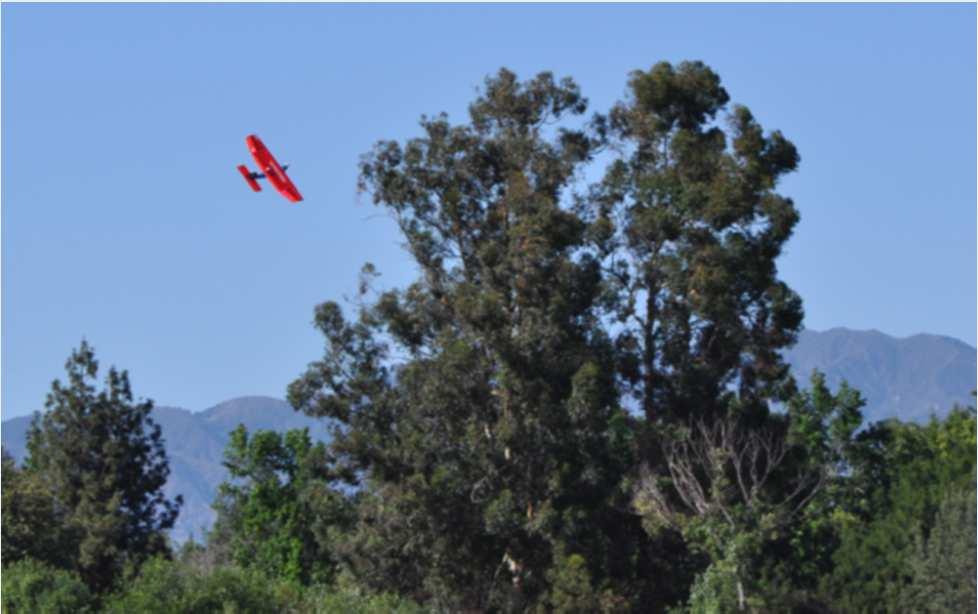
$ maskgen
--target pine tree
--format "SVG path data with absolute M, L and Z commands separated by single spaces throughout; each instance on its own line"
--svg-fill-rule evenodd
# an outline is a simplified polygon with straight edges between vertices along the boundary
M 94 382 L 99 368 L 93 350 L 84 340 L 66 362 L 67 385 L 55 380 L 46 402 L 46 412 L 36 415 L 28 432 L 28 454 L 24 471 L 39 480 L 55 503 L 62 526 L 51 529 L 67 534 L 71 566 L 95 593 L 110 589 L 126 568 L 134 570 L 151 555 L 169 552 L 164 530 L 173 526 L 183 498 L 168 501 L 162 492 L 169 470 L 160 428 L 151 418 L 152 401 L 134 401 L 127 372 L 109 368 L 104 389 L 97 391 Z
M 920 522 L 914 548 L 908 560 L 912 575 L 912 581 L 903 594 L 903 602 L 908 610 L 924 613 L 963 612 L 973 608 L 976 602 L 976 560 L 975 555 L 976 533 L 976 495 L 973 476 L 971 484 L 959 490 L 949 492 L 942 502 L 929 535 L 925 535 L 925 523 Z

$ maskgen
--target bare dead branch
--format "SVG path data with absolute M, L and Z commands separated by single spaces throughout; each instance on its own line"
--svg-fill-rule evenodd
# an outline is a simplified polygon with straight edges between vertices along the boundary
M 639 485 L 640 494 L 666 522 L 675 524 L 680 515 L 718 516 L 733 527 L 737 520 L 732 511 L 736 505 L 752 510 L 766 509 L 773 512 L 777 523 L 785 523 L 802 511 L 823 486 L 829 473 L 829 467 L 803 468 L 789 480 L 790 488 L 774 500 L 770 499 L 769 482 L 781 469 L 789 451 L 786 433 L 774 425 L 748 428 L 735 418 L 730 416 L 710 421 L 703 419 L 691 421 L 683 435 L 662 442 L 670 485 L 669 489 L 645 467 Z

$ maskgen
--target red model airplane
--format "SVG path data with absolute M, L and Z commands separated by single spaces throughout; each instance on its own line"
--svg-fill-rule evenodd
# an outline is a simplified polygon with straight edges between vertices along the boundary
M 293 183 L 284 172 L 289 167 L 286 165 L 281 167 L 257 135 L 252 134 L 246 137 L 246 143 L 257 165 L 260 172 L 250 172 L 245 165 L 239 165 L 237 168 L 251 188 L 256 192 L 261 190 L 261 186 L 257 183 L 257 179 L 267 179 L 276 190 L 284 197 L 291 202 L 296 203 L 303 200 L 301 195 Z

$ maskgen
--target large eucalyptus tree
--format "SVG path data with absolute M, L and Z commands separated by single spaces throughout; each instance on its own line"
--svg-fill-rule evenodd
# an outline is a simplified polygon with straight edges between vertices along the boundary
M 615 497 L 627 508 L 620 482 L 630 461 L 623 413 L 617 405 L 612 345 L 599 320 L 595 302 L 603 286 L 599 263 L 587 248 L 587 225 L 572 205 L 568 187 L 601 141 L 600 132 L 570 125 L 587 104 L 572 80 L 555 81 L 547 72 L 523 83 L 504 69 L 486 81 L 484 90 L 469 108 L 469 123 L 453 126 L 444 115 L 420 121 L 425 136 L 404 143 L 381 141 L 361 162 L 361 188 L 394 215 L 420 271 L 419 279 L 404 291 L 389 291 L 361 309 L 356 321 L 347 323 L 336 303 L 319 307 L 316 322 L 329 341 L 325 357 L 290 387 L 291 403 L 310 414 L 330 416 L 340 422 L 333 448 L 340 461 L 370 484 L 355 556 L 387 582 L 396 575 L 404 588 L 423 586 L 430 595 L 454 595 L 453 608 L 525 603 L 548 599 L 562 563 L 575 554 L 585 554 L 589 582 L 607 578 L 609 565 L 624 565 L 634 541 L 614 537 L 638 526 L 627 511 L 615 510 Z

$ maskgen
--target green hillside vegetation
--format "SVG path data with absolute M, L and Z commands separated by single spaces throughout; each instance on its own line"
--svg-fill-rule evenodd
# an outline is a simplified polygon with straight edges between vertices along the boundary
M 330 300 L 316 307 L 314 321 L 326 348 L 287 389 L 294 409 L 331 425 L 329 444 L 313 440 L 306 428 L 280 432 L 232 426 L 223 459 L 228 476 L 213 504 L 218 519 L 209 533 L 176 549 L 164 540 L 182 503 L 162 493 L 169 467 L 149 401 L 134 401 L 125 372 L 110 370 L 100 391 L 93 350 L 85 343 L 68 359 L 68 384 L 54 383 L 45 414 L 34 418 L 23 468 L 3 458 L 3 609 L 12 612 L 818 612 L 960 611 L 975 604 L 975 410 L 959 407 L 925 424 L 883 421 L 862 428 L 864 399 L 844 382 L 831 387 L 818 371 L 800 388 L 783 357 L 802 329 L 802 299 L 779 278 L 775 263 L 800 217 L 792 201 L 776 191 L 780 178 L 798 167 L 800 154 L 780 131 L 766 132 L 745 106 L 733 105 L 717 74 L 700 62 L 660 63 L 629 75 L 626 100 L 593 115 L 575 81 L 543 73 L 523 82 L 505 68 L 486 80 L 463 125 L 440 115 L 421 119 L 421 136 L 404 142 L 381 141 L 360 160 L 360 189 L 396 218 L 419 277 L 408 287 L 377 292 L 373 265 L 364 265 L 357 300 L 349 310 Z M 603 176 L 588 186 L 582 177 L 601 160 Z

